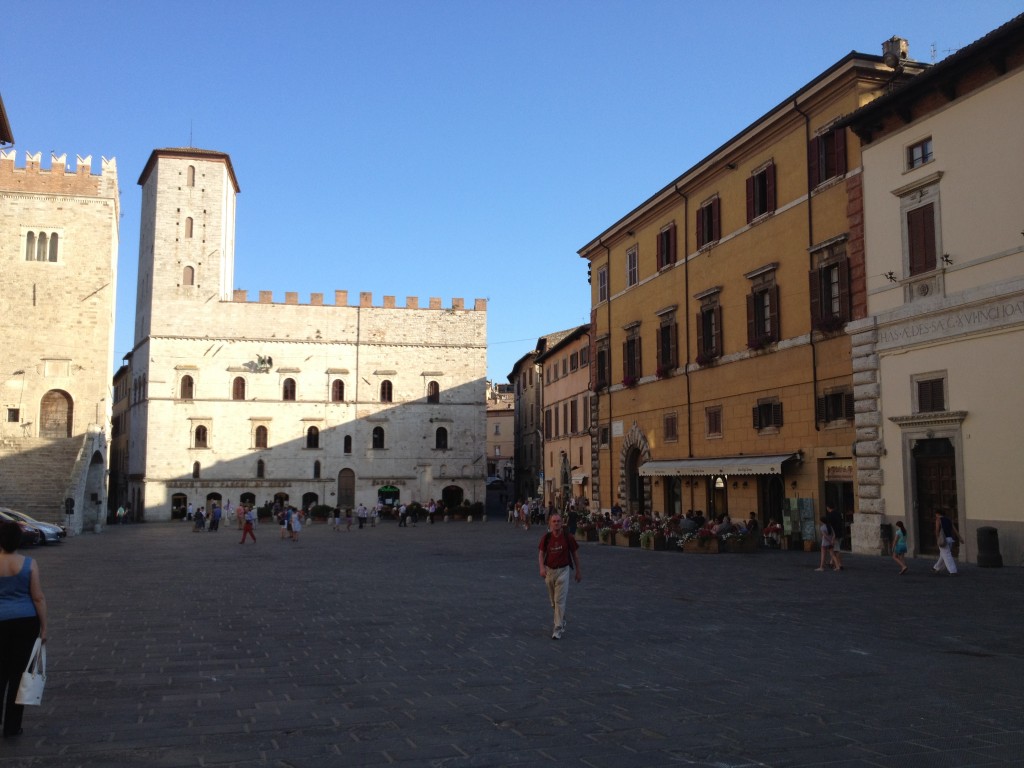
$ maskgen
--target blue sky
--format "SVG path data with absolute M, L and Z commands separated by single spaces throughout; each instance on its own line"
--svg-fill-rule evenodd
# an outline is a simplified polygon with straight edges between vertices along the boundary
M 0 26 L 0 89 L 14 132 L 20 166 L 24 151 L 61 154 L 117 158 L 122 207 L 115 364 L 131 349 L 141 191 L 136 182 L 153 148 L 188 145 L 230 153 L 240 184 L 236 255 L 236 288 L 273 291 L 276 302 L 293 290 L 307 303 L 310 292 L 371 291 L 376 305 L 387 295 L 443 298 L 488 299 L 488 377 L 503 382 L 516 361 L 545 333 L 584 324 L 590 316 L 586 264 L 575 252 L 609 225 L 850 51 L 880 53 L 882 41 L 895 34 L 909 39 L 913 59 L 937 61 L 1024 11 L 1024 0 L 846 2 L 539 1 L 493 2 L 463 0 L 348 2 L 174 1 L 13 0 L 6 3 Z

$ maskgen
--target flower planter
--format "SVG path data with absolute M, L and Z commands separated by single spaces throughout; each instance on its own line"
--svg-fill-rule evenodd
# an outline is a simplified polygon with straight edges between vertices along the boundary
M 661 534 L 656 534 L 653 539 L 653 549 L 656 551 L 665 551 L 667 548 L 667 544 L 668 538 Z
M 704 554 L 719 553 L 719 543 L 718 539 L 713 538 L 709 539 L 695 539 L 685 542 L 683 547 L 683 551 L 689 553 Z
M 640 536 L 639 532 L 629 532 L 624 534 L 618 534 L 617 541 L 621 541 L 623 543 L 617 545 L 633 548 L 640 548 Z
M 598 531 L 592 528 L 581 532 L 585 541 L 590 542 L 595 542 L 599 540 Z
M 730 553 L 753 553 L 757 551 L 757 536 L 744 536 L 742 537 L 731 537 L 723 541 L 724 551 Z
M 640 540 L 640 544 L 641 548 L 645 550 L 654 551 L 655 547 L 655 542 L 653 537 L 647 537 Z

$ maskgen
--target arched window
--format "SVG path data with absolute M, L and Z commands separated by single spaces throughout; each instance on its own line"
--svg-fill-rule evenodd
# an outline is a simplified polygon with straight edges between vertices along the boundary
M 27 233 L 26 244 L 26 261 L 31 261 L 35 260 L 36 246 L 36 237 L 35 233 L 31 231 Z
M 392 382 L 389 380 L 385 380 L 381 382 L 380 389 L 380 402 L 392 402 Z
M 49 249 L 49 256 L 48 260 L 51 262 L 56 262 L 58 253 L 58 234 L 53 232 L 50 236 Z
M 186 266 L 183 270 L 182 285 L 190 286 L 194 285 L 195 272 L 194 267 L 190 266 Z
M 384 449 L 385 445 L 384 439 L 385 437 L 383 428 L 378 426 L 373 429 L 372 434 L 372 449 Z
M 319 432 L 318 428 L 314 426 L 310 426 L 307 430 L 306 437 L 306 448 L 319 448 Z
M 187 217 L 185 221 L 185 233 L 184 235 L 186 239 L 191 239 L 193 236 L 193 221 L 192 217 Z
M 313 469 L 313 479 L 320 479 L 321 475 L 321 465 L 320 461 L 315 461 Z
M 243 377 L 239 376 L 233 380 L 232 391 L 232 400 L 245 400 L 246 392 L 246 383 Z
M 194 395 L 194 383 L 193 379 L 189 374 L 182 377 L 180 385 L 180 399 L 187 400 L 193 399 Z
M 352 454 L 352 436 L 346 435 L 343 441 L 343 452 L 346 454 Z
M 260 449 L 266 449 L 268 446 L 268 431 L 267 427 L 262 425 L 256 427 L 255 434 L 255 448 Z
M 206 426 L 201 425 L 196 427 L 195 432 L 195 448 L 208 448 L 208 431 Z
M 260 479 L 265 478 L 265 469 L 266 469 L 264 460 L 261 459 L 257 461 L 256 472 L 256 476 Z
M 440 450 L 448 450 L 448 434 L 447 429 L 443 427 L 438 427 L 435 433 L 435 449 Z
M 195 187 L 195 167 L 191 165 L 187 166 L 186 181 L 186 185 L 189 187 Z
M 331 395 L 331 402 L 344 402 L 344 381 L 337 379 L 332 382 Z
M 428 382 L 427 393 L 427 403 L 439 403 L 439 384 L 435 381 Z
M 192 469 L 192 475 L 193 479 L 200 479 L 200 462 L 194 462 Z
M 286 378 L 283 385 L 282 399 L 286 401 L 292 401 L 296 400 L 296 387 L 295 380 L 291 378 Z

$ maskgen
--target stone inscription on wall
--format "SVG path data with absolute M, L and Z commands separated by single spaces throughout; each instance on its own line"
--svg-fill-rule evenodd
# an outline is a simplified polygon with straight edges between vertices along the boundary
M 964 335 L 975 332 L 996 329 L 1010 325 L 1024 323 L 1024 297 L 1017 296 L 967 308 L 959 309 L 904 323 L 879 326 L 876 349 L 880 351 Z

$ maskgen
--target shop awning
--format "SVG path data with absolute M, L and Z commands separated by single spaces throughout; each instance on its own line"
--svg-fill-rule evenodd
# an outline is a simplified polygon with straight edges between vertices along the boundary
M 781 474 L 783 462 L 797 458 L 797 454 L 788 453 L 779 455 L 708 458 L 650 461 L 641 465 L 638 471 L 641 476 L 700 476 L 723 475 L 762 475 Z

